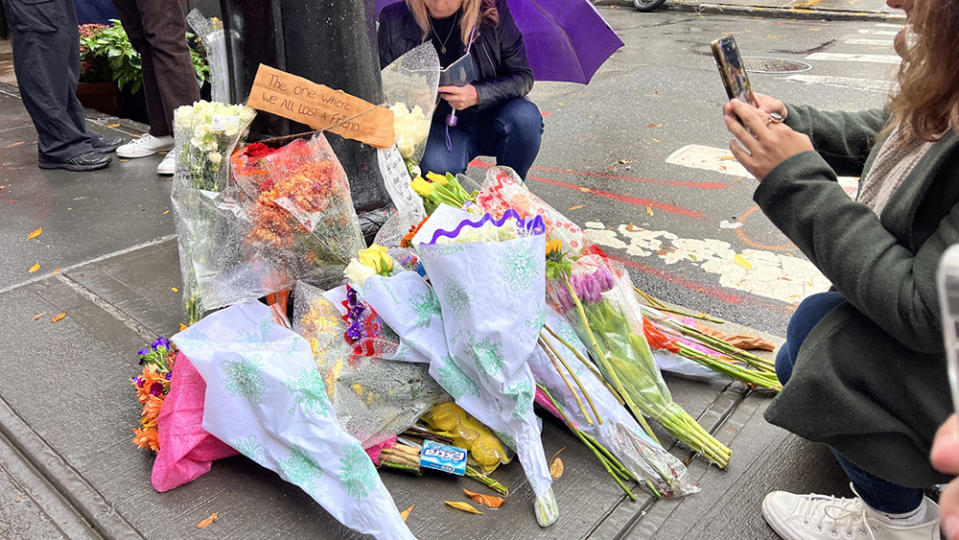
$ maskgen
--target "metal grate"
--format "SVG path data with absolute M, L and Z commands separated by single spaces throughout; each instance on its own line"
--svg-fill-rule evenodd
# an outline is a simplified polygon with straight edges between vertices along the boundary
M 793 60 L 778 58 L 768 58 L 747 57 L 742 60 L 747 72 L 763 73 L 770 74 L 781 74 L 803 72 L 811 69 L 810 65 L 804 62 Z

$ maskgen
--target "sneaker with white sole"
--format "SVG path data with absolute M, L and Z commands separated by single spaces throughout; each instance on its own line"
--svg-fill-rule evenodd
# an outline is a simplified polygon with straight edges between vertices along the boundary
M 924 497 L 922 504 L 913 516 L 906 519 L 895 519 L 866 505 L 860 498 L 840 498 L 813 494 L 800 495 L 779 491 L 767 494 L 761 507 L 763 516 L 772 529 L 784 540 L 828 540 L 844 539 L 867 540 L 940 540 L 938 506 L 931 500 Z
M 147 133 L 138 138 L 134 138 L 128 143 L 118 147 L 116 150 L 118 157 L 128 159 L 144 157 L 167 151 L 173 148 L 174 140 L 172 136 L 156 137 Z
M 175 168 L 176 164 L 175 159 L 175 154 L 172 152 L 168 152 L 161 161 L 158 165 L 156 171 L 158 175 L 162 175 L 167 176 L 175 174 Z

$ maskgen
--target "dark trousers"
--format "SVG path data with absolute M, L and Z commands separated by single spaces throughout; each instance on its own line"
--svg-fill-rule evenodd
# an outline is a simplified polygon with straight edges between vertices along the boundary
M 46 161 L 63 161 L 93 150 L 91 142 L 96 135 L 87 130 L 83 108 L 76 96 L 80 68 L 79 53 L 79 37 L 74 0 L 5 0 L 7 18 L 12 34 L 14 65 L 21 97 L 38 133 L 38 151 L 40 159 Z
M 489 111 L 476 111 L 464 116 L 456 127 L 449 127 L 448 131 L 452 150 L 447 147 L 447 129 L 443 119 L 434 119 L 430 132 L 425 152 L 420 164 L 422 171 L 442 174 L 448 172 L 455 174 L 465 172 L 470 161 L 481 154 L 495 156 L 497 164 L 511 167 L 524 179 L 539 151 L 543 129 L 542 115 L 534 103 L 522 98 L 517 98 Z
M 188 46 L 185 39 L 186 22 L 177 0 L 114 0 L 114 4 L 132 45 L 141 55 L 143 86 L 150 126 L 150 134 L 159 137 L 172 135 L 173 111 L 179 106 L 190 105 L 199 100 L 199 89 Z
M 831 449 L 861 498 L 871 507 L 882 512 L 900 514 L 915 510 L 922 502 L 924 492 L 920 489 L 903 487 L 889 482 L 862 469 L 838 453 L 835 449 Z M 787 330 L 786 341 L 777 353 L 776 368 L 778 378 L 785 386 L 791 376 L 796 359 L 803 342 L 814 326 L 834 308 L 846 300 L 839 292 L 833 291 L 810 296 L 801 303 L 790 320 Z

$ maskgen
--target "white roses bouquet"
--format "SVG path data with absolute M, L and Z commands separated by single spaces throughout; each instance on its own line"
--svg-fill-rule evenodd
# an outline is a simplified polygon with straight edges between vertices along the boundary
M 247 131 L 256 114 L 254 110 L 242 105 L 231 105 L 207 102 L 201 100 L 190 106 L 183 106 L 176 109 L 174 116 L 175 149 L 177 160 L 177 176 L 188 176 L 194 188 L 210 191 L 222 191 L 229 174 L 229 157 L 238 141 Z

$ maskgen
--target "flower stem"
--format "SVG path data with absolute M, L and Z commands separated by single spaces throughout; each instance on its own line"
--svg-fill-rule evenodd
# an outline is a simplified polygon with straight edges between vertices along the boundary
M 614 386 L 649 436 L 659 445 L 658 439 L 645 419 L 640 408 L 635 403 L 626 391 L 614 370 L 610 366 L 604 350 L 600 346 L 595 337 L 591 329 L 583 306 L 578 296 L 572 286 L 567 276 L 563 274 L 563 282 L 575 304 L 576 309 L 591 345 L 596 353 L 604 368 L 612 380 Z
M 565 375 L 556 359 L 547 347 L 544 340 L 540 337 L 539 344 L 549 359 L 574 398 L 582 413 L 587 423 L 591 425 L 593 423 L 582 402 L 578 394 Z
M 540 339 L 541 344 L 545 345 L 549 352 L 558 359 L 570 374 L 576 384 L 587 401 L 597 421 L 601 425 L 604 423 L 590 395 L 587 391 L 577 375 L 570 367 L 563 357 L 558 352 L 542 335 Z M 582 405 L 580 402 L 580 406 L 582 409 Z
M 677 309 L 670 308 L 660 301 L 638 288 L 634 286 L 634 291 L 641 296 L 655 308 L 659 310 L 678 315 L 685 316 L 709 322 L 720 324 L 724 324 L 724 321 L 712 317 L 702 312 L 695 314 Z
M 597 369 L 594 364 L 582 356 L 577 349 L 570 344 L 547 325 L 543 326 L 553 338 L 559 341 L 571 351 L 581 363 L 587 367 L 609 390 L 621 405 L 626 405 L 623 399 L 618 393 L 610 384 L 606 379 Z
M 572 423 L 566 415 L 562 408 L 556 401 L 545 387 L 538 385 L 539 388 L 550 401 L 554 407 L 560 414 L 565 423 L 572 433 L 592 451 L 609 474 L 624 491 L 631 500 L 636 500 L 635 494 L 624 484 L 617 471 L 615 471 L 606 455 L 611 455 L 600 444 L 586 434 Z
M 505 497 L 509 497 L 509 491 L 507 487 L 497 481 L 486 475 L 481 473 L 472 467 L 467 465 L 465 476 L 476 481 L 481 483 L 499 493 Z

